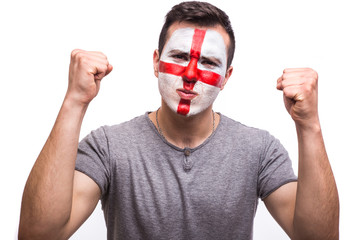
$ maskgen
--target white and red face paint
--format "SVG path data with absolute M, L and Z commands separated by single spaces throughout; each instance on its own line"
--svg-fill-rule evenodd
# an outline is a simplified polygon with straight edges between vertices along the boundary
M 173 32 L 165 47 L 160 58 L 159 69 L 159 88 L 161 96 L 169 107 L 174 111 L 180 114 L 188 116 L 194 115 L 201 112 L 212 104 L 220 91 L 226 72 L 226 47 L 223 37 L 217 31 L 208 29 L 181 28 Z

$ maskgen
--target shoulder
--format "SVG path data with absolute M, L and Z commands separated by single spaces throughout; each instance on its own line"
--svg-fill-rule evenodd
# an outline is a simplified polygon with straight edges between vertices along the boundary
M 232 119 L 221 114 L 222 121 L 219 130 L 218 135 L 221 142 L 225 144 L 235 146 L 238 148 L 240 147 L 244 151 L 248 151 L 257 152 L 260 156 L 264 156 L 269 150 L 274 149 L 281 149 L 283 148 L 279 140 L 266 130 L 254 127 L 248 126 L 238 121 Z
M 267 140 L 268 138 L 272 138 L 272 136 L 268 131 L 258 128 L 246 125 L 238 121 L 228 117 L 224 115 L 221 115 L 221 129 L 224 135 L 225 133 L 229 138 L 234 137 L 239 137 L 249 142 L 252 142 L 257 141 L 255 142 L 262 141 L 260 142 Z
M 135 117 L 132 119 L 118 124 L 112 125 L 105 125 L 94 131 L 102 131 L 108 136 L 122 134 L 129 134 L 137 132 L 141 132 L 150 128 L 148 119 L 146 112 L 146 114 Z
M 101 138 L 103 142 L 104 141 L 110 142 L 119 140 L 124 141 L 128 141 L 130 142 L 136 139 L 144 138 L 154 133 L 154 127 L 148 117 L 148 112 L 143 115 L 137 116 L 132 119 L 118 124 L 112 125 L 106 125 L 102 126 L 97 129 L 92 131 L 89 135 L 97 138 Z

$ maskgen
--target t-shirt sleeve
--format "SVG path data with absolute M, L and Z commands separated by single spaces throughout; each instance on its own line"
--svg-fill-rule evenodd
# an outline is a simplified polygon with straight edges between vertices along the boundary
M 260 165 L 259 173 L 258 186 L 258 191 L 259 197 L 263 200 L 273 192 L 280 187 L 285 184 L 290 182 L 297 181 L 297 177 L 296 177 L 292 168 L 292 163 L 289 157 L 288 153 L 279 140 L 267 133 L 264 139 L 264 150 L 262 154 Z
M 103 127 L 102 127 L 94 131 L 93 131 L 82 140 L 81 140 L 79 144 L 77 156 L 75 169 L 85 174 L 94 180 L 98 185 L 101 190 L 102 197 L 106 193 L 108 188 L 110 177 L 109 149 L 108 144 L 107 138 Z

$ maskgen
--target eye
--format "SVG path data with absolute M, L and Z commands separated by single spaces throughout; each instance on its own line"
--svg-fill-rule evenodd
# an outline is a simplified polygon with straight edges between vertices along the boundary
M 211 68 L 218 67 L 219 65 L 219 64 L 215 62 L 210 60 L 211 59 L 203 59 L 205 60 L 201 61 L 201 64 L 207 66 Z
M 177 60 L 179 60 L 188 61 L 188 57 L 187 54 L 175 54 L 171 55 L 171 57 Z

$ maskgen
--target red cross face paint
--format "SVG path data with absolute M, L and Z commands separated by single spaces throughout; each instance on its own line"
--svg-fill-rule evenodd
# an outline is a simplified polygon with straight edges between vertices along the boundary
M 221 34 L 214 30 L 208 29 L 180 28 L 173 32 L 171 37 L 165 46 L 160 59 L 159 68 L 159 88 L 161 96 L 169 107 L 174 111 L 182 115 L 191 116 L 200 113 L 211 105 L 216 98 L 219 92 L 226 73 L 226 46 L 223 38 Z

